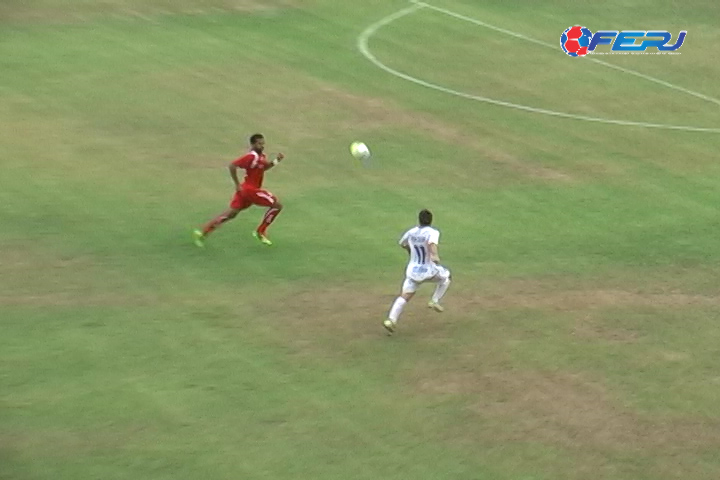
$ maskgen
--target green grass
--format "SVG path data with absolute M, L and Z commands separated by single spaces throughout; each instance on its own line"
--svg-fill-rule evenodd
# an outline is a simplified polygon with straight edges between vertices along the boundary
M 375 68 L 355 48 L 363 28 L 408 5 L 402 1 L 135 1 L 44 0 L 0 5 L 0 426 L 0 479 L 324 479 L 653 480 L 717 478 L 720 466 L 718 276 L 720 272 L 718 135 L 621 127 L 548 117 L 466 100 L 404 82 Z M 427 10 L 402 18 L 371 37 L 370 48 L 386 64 L 413 76 L 468 93 L 575 114 L 648 122 L 720 128 L 718 106 L 632 76 Z M 663 28 L 689 31 L 681 56 L 603 56 L 603 60 L 718 98 L 720 69 L 707 48 L 720 37 L 715 2 L 532 2 L 436 0 L 438 6 L 554 44 L 562 31 L 576 22 L 597 29 Z M 264 249 L 249 236 L 262 212 L 253 208 L 219 230 L 201 252 L 190 243 L 189 231 L 226 207 L 232 193 L 225 165 L 243 150 L 247 135 L 265 132 L 271 152 L 284 151 L 289 159 L 265 180 L 287 207 L 269 232 L 277 245 Z M 386 338 L 379 326 L 401 281 L 404 255 L 394 244 L 421 208 L 432 208 L 441 232 L 441 256 L 455 277 L 442 317 L 426 311 L 421 298 L 407 306 L 398 336 Z M 375 152 L 371 169 L 350 160 L 347 146 L 360 138 Z

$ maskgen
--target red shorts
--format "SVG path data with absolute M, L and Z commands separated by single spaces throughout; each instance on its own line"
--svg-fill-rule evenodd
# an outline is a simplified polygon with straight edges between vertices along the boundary
M 231 209 L 243 210 L 250 207 L 251 205 L 255 205 L 269 207 L 273 206 L 277 202 L 277 198 L 269 191 L 262 189 L 241 189 L 235 193 L 230 204 Z

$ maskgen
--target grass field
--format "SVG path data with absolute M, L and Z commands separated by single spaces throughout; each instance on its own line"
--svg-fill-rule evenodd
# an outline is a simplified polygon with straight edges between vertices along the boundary
M 720 273 L 720 134 L 608 125 L 535 114 L 469 100 L 406 82 L 377 68 L 357 51 L 357 37 L 370 25 L 408 6 L 404 0 L 37 0 L 4 0 L 0 10 L 0 480 L 163 479 L 702 480 L 720 478 L 720 342 L 718 277 Z M 422 9 L 381 28 L 368 43 L 382 63 L 419 79 L 470 94 L 578 115 L 720 129 L 720 104 L 430 10 Z M 720 5 L 711 0 L 514 1 L 431 0 L 433 5 L 556 45 L 562 30 L 578 22 L 592 29 L 660 29 L 689 31 L 681 55 L 603 56 L 601 60 L 719 99 L 720 64 L 712 47 L 720 38 Z M 269 232 L 275 246 L 260 246 L 249 236 L 263 212 L 256 208 L 224 226 L 201 251 L 191 244 L 189 231 L 226 207 L 232 192 L 226 169 L 256 130 L 266 134 L 270 152 L 286 152 L 287 162 L 266 176 L 266 184 L 287 206 Z M 380 324 L 402 280 L 405 255 L 394 243 L 423 207 L 432 209 L 442 234 L 440 254 L 455 277 L 441 316 L 424 309 L 425 290 L 406 308 L 397 336 L 385 337 Z M 365 169 L 348 157 L 347 145 L 360 138 L 374 150 L 373 166 Z

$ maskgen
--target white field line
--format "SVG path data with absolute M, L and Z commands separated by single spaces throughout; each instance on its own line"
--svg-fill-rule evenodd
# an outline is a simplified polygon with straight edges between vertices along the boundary
M 471 17 L 456 13 L 449 10 L 426 3 L 415 0 L 411 0 L 411 2 L 424 7 L 452 17 L 508 35 L 546 47 L 556 50 L 558 49 L 559 43 L 555 45 L 525 36 L 525 35 L 495 26 Z M 590 61 L 641 78 L 690 95 L 715 104 L 720 106 L 720 100 L 705 95 L 644 74 L 597 59 L 590 55 L 579 59 Z
M 422 2 L 411 0 L 413 5 L 383 18 L 370 26 L 361 33 L 357 40 L 357 48 L 366 58 L 383 71 L 399 78 L 427 88 L 463 98 L 527 112 L 576 120 L 615 125 L 648 128 L 710 133 L 720 133 L 720 128 L 662 124 L 602 118 L 556 111 L 498 100 L 483 96 L 471 94 L 428 82 L 396 70 L 382 63 L 369 49 L 369 39 L 382 28 L 402 18 L 412 14 L 422 9 L 429 9 L 524 40 L 540 45 L 555 48 L 554 46 L 509 30 L 503 29 L 469 17 Z M 598 60 L 590 59 L 595 62 L 631 74 L 720 105 L 720 101 L 692 91 L 676 86 L 664 81 Z

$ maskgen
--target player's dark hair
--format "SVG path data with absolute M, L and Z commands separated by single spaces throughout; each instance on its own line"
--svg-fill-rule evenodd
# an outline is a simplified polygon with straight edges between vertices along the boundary
M 432 214 L 429 210 L 425 209 L 424 209 L 419 212 L 418 218 L 420 226 L 430 226 L 432 223 L 433 218 Z
M 250 144 L 253 145 L 259 140 L 264 139 L 264 137 L 262 134 L 256 133 L 257 134 L 253 134 L 250 138 Z

